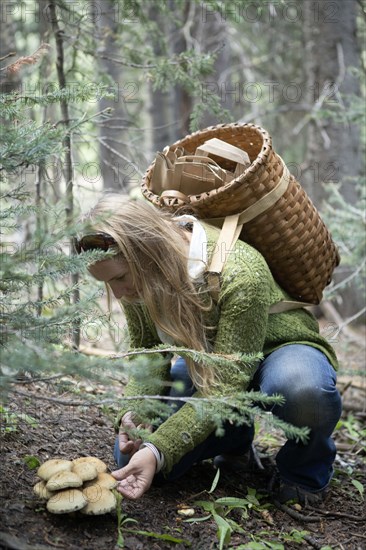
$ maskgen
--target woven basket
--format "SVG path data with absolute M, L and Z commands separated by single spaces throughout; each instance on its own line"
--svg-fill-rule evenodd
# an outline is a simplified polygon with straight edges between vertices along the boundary
M 265 258 L 277 282 L 295 299 L 315 304 L 320 302 L 324 288 L 330 283 L 333 271 L 340 261 L 339 255 L 331 236 L 310 199 L 295 178 L 291 175 L 289 184 L 283 196 L 269 209 L 244 225 L 240 237 L 260 251 Z M 155 205 L 174 211 L 188 203 L 199 218 L 207 220 L 238 213 L 255 203 L 274 188 L 280 180 L 284 169 L 282 160 L 273 150 L 271 137 L 266 130 L 253 124 L 240 124 L 236 123 L 213 126 L 189 135 L 168 147 L 172 150 L 181 145 L 189 154 L 194 154 L 196 148 L 209 139 L 216 137 L 245 150 L 250 158 L 251 164 L 244 173 L 232 181 L 217 189 L 196 195 L 190 195 L 185 201 L 178 198 L 161 197 L 150 190 L 150 181 L 154 166 L 154 161 L 147 170 L 142 180 L 142 194 Z

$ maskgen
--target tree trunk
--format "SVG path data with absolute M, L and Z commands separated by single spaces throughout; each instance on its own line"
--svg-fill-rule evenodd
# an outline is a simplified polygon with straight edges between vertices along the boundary
M 158 151 L 162 151 L 165 146 L 171 144 L 175 139 L 174 123 L 173 104 L 173 90 L 154 90 L 152 83 L 149 86 L 149 112 L 151 119 L 152 127 L 150 148 L 153 156 Z M 149 9 L 149 19 L 156 23 L 157 29 L 166 36 L 169 31 L 169 25 L 164 14 L 163 14 L 152 4 Z M 156 36 L 152 32 L 151 39 L 153 51 L 157 58 L 164 54 L 161 43 L 160 36 Z
M 98 36 L 101 43 L 98 49 L 99 72 L 109 75 L 112 90 L 116 93 L 114 100 L 102 98 L 99 102 L 99 110 L 110 109 L 112 113 L 111 118 L 105 121 L 100 128 L 100 147 L 101 169 L 104 189 L 113 190 L 120 192 L 128 192 L 131 187 L 131 175 L 133 171 L 133 152 L 129 145 L 129 135 L 130 118 L 127 109 L 128 93 L 134 90 L 128 88 L 128 83 L 123 80 L 125 76 L 121 67 L 112 59 L 119 59 L 121 52 L 121 47 L 117 39 L 118 35 L 121 31 L 118 25 L 118 18 L 113 15 L 116 8 L 114 0 L 103 0 L 102 7 L 96 21 Z
M 212 86 L 211 90 L 219 96 L 221 107 L 231 112 L 237 94 L 236 89 L 232 87 L 231 68 L 232 60 L 231 56 L 230 43 L 228 39 L 228 25 L 226 19 L 217 12 L 210 14 L 206 21 L 201 17 L 195 17 L 195 24 L 197 41 L 203 51 L 208 52 L 214 52 L 216 56 L 213 73 L 209 75 L 207 79 Z M 202 128 L 218 124 L 223 121 L 215 113 L 206 111 L 201 123 Z M 202 94 L 198 101 L 204 101 L 204 94 Z
M 321 0 L 309 0 L 300 3 L 304 16 L 304 35 L 305 39 L 304 62 L 306 80 L 305 85 L 308 101 L 313 107 L 307 127 L 307 153 L 301 178 L 315 204 L 319 207 L 326 196 L 323 183 L 342 182 L 342 193 L 348 203 L 355 204 L 357 200 L 357 192 L 355 184 L 362 171 L 362 157 L 360 139 L 360 127 L 346 116 L 350 100 L 350 95 L 360 95 L 360 81 L 349 68 L 360 68 L 360 54 L 356 38 L 357 0 L 334 0 L 328 3 Z M 358 310 L 362 299 L 355 288 L 351 288 L 343 293 L 342 316 L 349 317 Z M 322 108 L 343 115 L 343 122 L 337 121 L 335 116 L 320 117 L 319 112 Z
M 190 117 L 193 107 L 193 98 L 183 86 L 178 84 L 172 90 L 172 95 L 174 130 L 174 140 L 181 138 L 189 133 L 189 125 Z M 178 1 L 171 1 L 171 8 L 177 12 L 177 17 L 181 18 L 181 28 L 175 27 L 175 38 L 172 49 L 172 53 L 178 55 L 190 48 L 189 47 L 184 29 L 187 25 L 191 27 L 191 20 L 195 11 L 195 6 L 190 0 L 186 0 L 183 9 Z
M 356 39 L 356 0 L 325 2 L 318 0 L 313 0 L 302 3 L 306 23 L 304 27 L 306 42 L 305 58 L 306 86 L 308 98 L 314 106 L 313 116 L 308 125 L 308 146 L 307 165 L 304 177 L 309 185 L 309 191 L 317 205 L 325 197 L 321 182 L 342 181 L 343 194 L 349 202 L 354 203 L 356 199 L 354 181 L 350 179 L 359 177 L 362 167 L 360 140 L 360 127 L 350 121 L 345 122 L 341 125 L 332 117 L 321 119 L 316 116 L 319 109 L 326 108 L 333 111 L 337 109 L 346 110 L 349 106 L 349 95 L 360 95 L 360 80 L 349 71 L 350 67 L 360 68 L 360 54 Z

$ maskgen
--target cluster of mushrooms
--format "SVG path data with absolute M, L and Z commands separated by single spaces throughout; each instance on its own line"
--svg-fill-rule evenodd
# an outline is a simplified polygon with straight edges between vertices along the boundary
M 45 462 L 37 469 L 37 475 L 42 479 L 34 487 L 35 494 L 40 498 L 47 501 L 47 511 L 56 514 L 62 514 L 74 512 L 79 510 L 83 513 L 89 515 L 100 515 L 110 512 L 116 508 L 116 498 L 112 490 L 117 484 L 115 478 L 106 472 L 107 468 L 106 463 L 95 457 L 82 457 L 74 460 L 52 459 Z

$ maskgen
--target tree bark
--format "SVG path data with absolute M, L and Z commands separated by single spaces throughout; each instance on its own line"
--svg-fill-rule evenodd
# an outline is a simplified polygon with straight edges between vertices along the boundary
M 100 110 L 110 109 L 112 114 L 110 119 L 106 120 L 100 128 L 100 147 L 101 171 L 104 189 L 127 193 L 131 187 L 130 175 L 133 170 L 133 152 L 129 145 L 129 133 L 130 119 L 127 107 L 129 95 L 133 90 L 128 88 L 128 83 L 124 81 L 125 75 L 120 65 L 112 60 L 120 58 L 121 46 L 118 42 L 117 38 L 121 32 L 115 12 L 116 6 L 114 0 L 104 0 L 99 6 L 101 9 L 96 22 L 98 38 L 101 44 L 98 49 L 98 59 L 100 72 L 108 75 L 110 79 L 112 88 L 116 94 L 114 100 L 103 98 L 98 102 Z M 131 86 L 135 85 L 131 81 Z
M 362 153 L 360 139 L 360 126 L 347 116 L 352 95 L 357 97 L 360 93 L 360 80 L 350 68 L 360 69 L 360 53 L 357 41 L 357 0 L 334 0 L 328 3 L 321 0 L 309 0 L 300 3 L 304 16 L 304 66 L 306 80 L 304 84 L 307 96 L 307 102 L 312 105 L 312 112 L 306 115 L 307 119 L 306 132 L 307 151 L 301 177 L 311 198 L 319 209 L 326 198 L 324 183 L 335 182 L 341 183 L 341 192 L 348 204 L 357 204 L 358 195 L 355 183 L 362 173 Z M 362 297 L 356 287 L 351 287 L 341 292 L 342 304 L 341 303 L 342 317 L 349 317 L 361 308 Z M 349 274 L 342 269 L 334 276 L 337 283 Z M 320 117 L 318 112 L 324 109 L 330 110 L 330 116 Z M 337 121 L 337 113 L 341 114 L 341 122 Z
M 175 140 L 173 102 L 173 90 L 154 90 L 152 83 L 149 86 L 149 112 L 152 126 L 150 148 L 153 154 L 158 151 L 162 151 L 165 146 L 170 144 Z M 157 29 L 166 36 L 171 30 L 164 14 L 161 14 L 153 4 L 149 9 L 149 19 L 156 23 Z M 151 35 L 152 48 L 157 58 L 164 54 L 159 36 Z
M 309 192 L 316 204 L 320 204 L 324 197 L 323 182 L 335 181 L 342 182 L 343 195 L 350 203 L 354 203 L 357 198 L 354 182 L 360 175 L 362 168 L 362 162 L 360 138 L 360 127 L 347 119 L 341 124 L 332 117 L 320 118 L 316 115 L 321 108 L 345 111 L 349 108 L 349 95 L 360 95 L 360 83 L 358 78 L 351 73 L 350 68 L 360 68 L 360 53 L 356 38 L 356 22 L 357 4 L 356 0 L 324 2 L 320 0 L 312 0 L 302 3 L 305 19 L 304 31 L 305 35 L 305 55 L 306 87 L 308 98 L 314 106 L 312 116 L 307 129 L 307 140 L 308 146 L 306 168 L 303 174 L 304 179 L 309 186 Z

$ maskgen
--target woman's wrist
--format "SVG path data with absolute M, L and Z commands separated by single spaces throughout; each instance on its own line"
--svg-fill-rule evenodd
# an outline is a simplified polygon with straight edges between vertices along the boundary
M 155 445 L 149 442 L 146 442 L 142 443 L 139 449 L 140 450 L 144 448 L 148 448 L 151 450 L 155 457 L 156 461 L 156 473 L 160 472 L 164 465 L 165 459 L 164 461 L 164 456 L 155 446 Z

